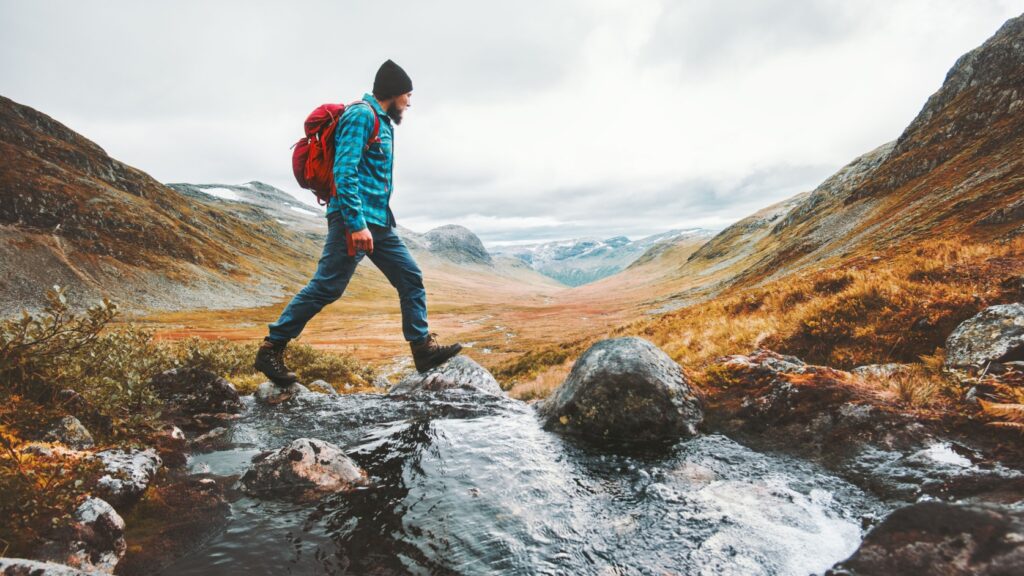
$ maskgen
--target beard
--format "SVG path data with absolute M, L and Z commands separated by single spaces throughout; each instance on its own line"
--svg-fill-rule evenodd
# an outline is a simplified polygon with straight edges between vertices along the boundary
M 401 124 L 402 120 L 402 111 L 399 110 L 394 102 L 393 102 L 388 105 L 386 110 L 387 116 L 396 124 Z

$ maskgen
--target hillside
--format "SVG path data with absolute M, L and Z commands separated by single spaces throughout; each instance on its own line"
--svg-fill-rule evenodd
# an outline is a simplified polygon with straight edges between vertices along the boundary
M 0 276 L 0 312 L 6 315 L 41 305 L 42 287 L 58 284 L 70 287 L 69 298 L 75 304 L 87 304 L 105 295 L 134 310 L 191 308 L 198 302 L 209 308 L 258 305 L 282 296 L 285 285 L 299 282 L 311 268 L 302 256 L 316 250 L 316 244 L 253 207 L 236 204 L 226 211 L 195 202 L 158 182 L 145 173 L 108 156 L 101 147 L 44 114 L 0 96 L 0 188 L 4 197 L 0 207 L 0 261 L 5 273 Z

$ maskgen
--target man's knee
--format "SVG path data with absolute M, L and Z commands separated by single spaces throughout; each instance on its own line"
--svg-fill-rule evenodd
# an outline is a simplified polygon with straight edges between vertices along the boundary
M 326 305 L 340 298 L 344 290 L 344 285 L 338 282 L 326 281 L 318 278 L 314 278 L 303 288 L 301 292 L 306 298 Z

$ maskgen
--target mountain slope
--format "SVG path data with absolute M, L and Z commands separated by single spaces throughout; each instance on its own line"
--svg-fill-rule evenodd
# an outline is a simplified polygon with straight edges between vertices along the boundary
M 57 283 L 70 286 L 71 302 L 85 304 L 106 294 L 132 307 L 176 308 L 194 306 L 197 301 L 212 308 L 257 304 L 282 295 L 284 284 L 298 282 L 310 267 L 296 264 L 301 256 L 315 249 L 311 242 L 253 209 L 245 218 L 192 201 L 136 169 L 109 157 L 102 148 L 46 115 L 0 96 L 0 188 L 4 197 L 0 207 L 0 263 L 5 274 L 0 275 L 0 311 L 7 313 L 40 305 L 42 288 Z
M 1001 241 L 1024 234 L 1024 15 L 1007 21 L 987 42 L 958 59 L 942 85 L 898 138 L 856 158 L 809 193 L 803 193 L 761 211 L 723 230 L 693 254 L 659 286 L 652 288 L 650 301 L 664 311 L 705 300 L 731 288 L 752 287 L 808 269 L 816 269 L 885 251 L 908 250 L 920 242 L 959 234 L 985 241 Z

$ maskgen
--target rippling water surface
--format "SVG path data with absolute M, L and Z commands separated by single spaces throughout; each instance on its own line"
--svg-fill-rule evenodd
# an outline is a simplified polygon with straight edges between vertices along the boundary
M 243 473 L 253 455 L 301 437 L 319 438 L 340 445 L 373 478 L 371 487 L 305 504 L 243 497 L 234 502 L 228 530 L 166 570 L 168 574 L 740 574 L 804 575 L 822 571 L 853 553 L 862 538 L 861 517 L 879 512 L 881 506 L 857 488 L 803 461 L 755 452 L 717 434 L 644 450 L 584 444 L 543 430 L 530 407 L 516 401 L 455 391 L 405 399 L 376 395 L 305 395 L 284 406 L 262 407 L 249 402 L 242 418 L 233 424 L 231 448 L 191 458 L 192 469 L 226 475 Z

